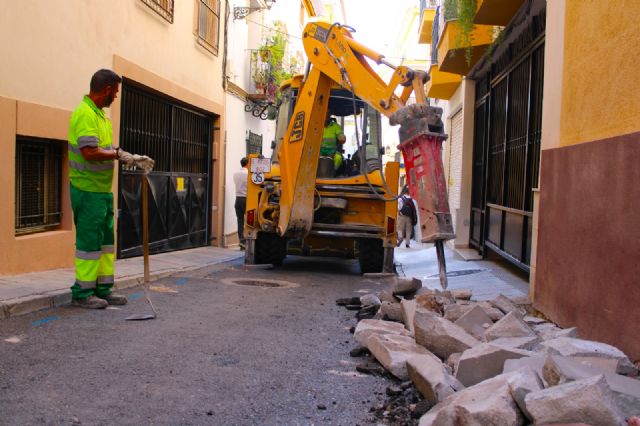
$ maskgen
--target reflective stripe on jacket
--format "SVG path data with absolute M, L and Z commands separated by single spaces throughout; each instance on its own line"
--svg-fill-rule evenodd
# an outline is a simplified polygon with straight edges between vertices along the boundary
M 106 193 L 111 192 L 114 170 L 113 172 L 114 160 L 98 161 L 87 161 L 82 155 L 80 150 L 85 147 L 97 147 L 105 149 L 112 149 L 112 125 L 110 121 L 105 115 L 103 110 L 97 107 L 89 97 L 85 96 L 83 100 L 72 113 L 70 121 L 68 144 L 69 148 L 69 173 L 71 184 L 81 190 L 91 192 L 101 192 Z

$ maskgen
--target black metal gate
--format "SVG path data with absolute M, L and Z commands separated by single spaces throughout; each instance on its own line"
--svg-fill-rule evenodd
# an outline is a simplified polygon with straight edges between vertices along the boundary
M 211 185 L 210 165 L 213 123 L 214 118 L 138 87 L 126 79 L 122 88 L 122 104 L 120 146 L 128 152 L 150 155 L 155 161 L 154 171 L 148 175 L 149 185 L 149 248 L 151 253 L 156 253 L 207 245 L 209 240 L 209 197 Z M 142 254 L 141 210 L 141 188 L 143 176 L 141 172 L 120 167 L 119 176 L 118 229 L 118 258 L 138 256 Z
M 505 53 L 494 62 L 489 72 L 477 81 L 474 139 L 471 226 L 470 244 L 484 254 L 488 247 L 528 272 L 530 263 L 533 207 L 533 189 L 537 186 L 540 154 L 543 75 L 544 67 L 544 13 L 533 18 L 529 28 L 522 33 Z

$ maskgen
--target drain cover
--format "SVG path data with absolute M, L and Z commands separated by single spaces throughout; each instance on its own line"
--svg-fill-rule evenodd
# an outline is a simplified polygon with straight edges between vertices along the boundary
M 464 270 L 448 271 L 446 275 L 448 276 L 446 277 L 456 277 L 475 274 L 483 272 L 487 270 L 488 269 L 467 269 L 469 270 Z M 439 277 L 439 274 L 435 274 L 428 277 L 429 278 L 435 278 Z
M 287 281 L 267 279 L 241 278 L 233 279 L 228 278 L 222 280 L 225 284 L 242 286 L 246 286 L 264 288 L 287 288 L 298 287 L 298 284 L 292 283 Z

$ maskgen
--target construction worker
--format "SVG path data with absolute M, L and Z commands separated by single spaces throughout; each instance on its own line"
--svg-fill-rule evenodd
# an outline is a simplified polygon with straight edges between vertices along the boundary
M 346 139 L 342 129 L 335 119 L 331 116 L 331 112 L 328 108 L 326 116 L 320 153 L 321 156 L 328 156 L 333 158 L 334 162 L 334 171 L 339 169 L 342 164 L 343 158 L 341 152 L 341 146 L 345 143 Z
M 72 296 L 72 305 L 92 309 L 105 308 L 109 305 L 123 305 L 127 303 L 127 297 L 111 293 L 114 282 L 114 255 L 113 202 L 112 185 L 115 159 L 127 166 L 138 166 L 147 173 L 153 169 L 154 161 L 146 156 L 134 155 L 112 145 L 112 123 L 105 115 L 103 108 L 110 106 L 117 96 L 122 78 L 112 71 L 103 68 L 93 75 L 90 82 L 90 91 L 71 114 L 68 144 L 69 173 L 71 202 L 76 232 L 75 282 L 71 288 Z

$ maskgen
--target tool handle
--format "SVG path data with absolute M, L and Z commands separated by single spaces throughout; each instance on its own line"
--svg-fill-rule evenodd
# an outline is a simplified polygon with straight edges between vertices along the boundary
M 148 182 L 147 175 L 143 172 L 142 177 L 142 230 L 143 257 L 144 269 L 144 283 L 148 284 L 150 280 L 149 255 L 149 247 L 148 224 Z

